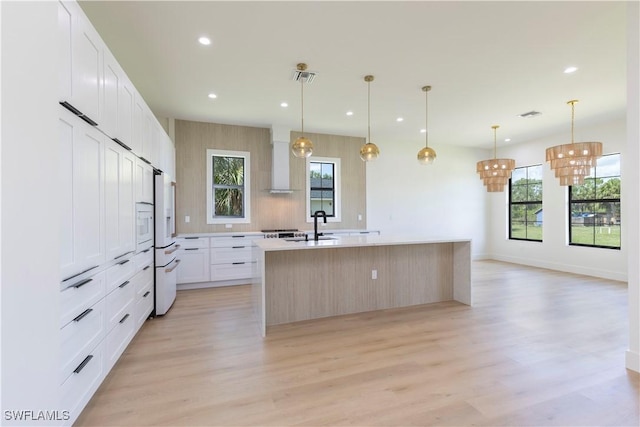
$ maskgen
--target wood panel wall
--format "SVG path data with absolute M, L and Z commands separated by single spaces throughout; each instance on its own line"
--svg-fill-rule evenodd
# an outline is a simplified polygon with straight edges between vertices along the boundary
M 306 220 L 305 160 L 296 158 L 290 154 L 290 186 L 295 191 L 291 194 L 270 194 L 271 180 L 272 156 L 270 129 L 253 127 L 175 120 L 176 170 L 177 191 L 176 196 L 176 227 L 178 233 L 201 233 L 239 231 L 258 231 L 262 229 L 293 228 L 308 230 L 314 226 Z M 206 153 L 207 149 L 247 151 L 251 153 L 251 224 L 233 224 L 232 230 L 225 228 L 224 224 L 206 224 Z M 364 138 L 305 133 L 314 143 L 316 156 L 341 158 L 342 172 L 342 222 L 328 224 L 326 229 L 366 229 L 366 167 L 359 157 L 359 148 L 364 142 Z M 297 138 L 299 133 L 291 131 L 291 138 Z M 189 223 L 184 222 L 187 215 L 191 218 Z M 358 214 L 362 215 L 362 220 L 358 222 Z

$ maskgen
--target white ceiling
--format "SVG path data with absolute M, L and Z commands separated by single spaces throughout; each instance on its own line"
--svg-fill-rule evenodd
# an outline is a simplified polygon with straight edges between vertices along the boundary
M 417 150 L 424 144 L 425 96 L 420 87 L 429 84 L 429 145 L 438 150 L 438 146 L 492 147 L 493 141 L 492 124 L 499 124 L 498 143 L 509 136 L 515 144 L 554 133 L 570 131 L 571 110 L 565 101 L 579 99 L 576 109 L 576 140 L 580 140 L 580 125 L 624 116 L 626 105 L 626 11 L 624 2 L 521 2 L 393 1 L 389 2 L 343 1 L 252 2 L 89 1 L 80 4 L 155 114 L 180 119 L 264 127 L 275 125 L 300 130 L 300 84 L 290 80 L 297 62 L 306 62 L 318 75 L 313 83 L 305 86 L 305 131 L 366 137 L 367 127 L 367 73 L 376 76 L 371 85 L 371 134 L 373 142 L 415 144 Z M 210 37 L 213 43 L 206 48 L 196 41 L 202 34 Z M 543 114 L 526 120 L 516 115 L 533 110 Z M 573 75 L 562 73 L 570 65 L 580 67 Z M 206 96 L 211 91 L 219 96 L 213 101 Z M 288 108 L 279 107 L 282 100 L 290 103 Z

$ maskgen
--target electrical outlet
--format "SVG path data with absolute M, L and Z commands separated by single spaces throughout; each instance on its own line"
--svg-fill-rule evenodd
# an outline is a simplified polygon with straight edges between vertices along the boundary
M 358 214 L 357 219 L 358 217 L 358 221 L 362 221 L 362 214 Z
M 188 216 L 185 216 L 185 220 L 184 218 L 185 223 L 190 223 L 190 216 L 186 215 Z
M 227 229 L 231 229 L 232 228 L 232 224 L 225 224 L 225 228 Z
M 374 280 L 378 279 L 377 278 L 377 270 L 373 269 L 375 270 L 372 270 L 371 274 L 371 278 Z

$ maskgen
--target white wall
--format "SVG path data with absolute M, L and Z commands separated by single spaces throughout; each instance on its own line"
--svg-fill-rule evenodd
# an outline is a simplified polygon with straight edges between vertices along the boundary
M 533 242 L 512 240 L 508 240 L 508 195 L 506 191 L 499 200 L 493 199 L 491 208 L 493 214 L 490 221 L 491 239 L 491 257 L 498 260 L 617 280 L 627 280 L 628 226 L 631 220 L 622 215 L 621 219 L 622 227 L 621 250 L 568 246 L 568 187 L 561 187 L 545 159 L 545 148 L 570 142 L 570 110 L 567 106 L 567 132 L 509 147 L 501 147 L 498 156 L 516 159 L 516 167 L 543 164 L 543 205 L 544 211 L 543 242 Z M 626 122 L 624 118 L 604 124 L 591 125 L 576 122 L 576 130 L 575 141 L 599 141 L 603 143 L 603 150 L 605 154 L 620 152 L 622 161 L 622 188 L 631 184 L 624 179 L 626 138 Z M 579 117 L 579 102 L 575 116 Z
M 418 164 L 416 157 L 417 153 L 423 146 L 423 142 L 417 141 L 413 143 L 377 143 L 381 151 L 380 158 L 367 164 L 367 229 L 380 229 L 383 234 L 415 234 L 430 238 L 472 238 L 472 258 L 477 259 L 486 257 L 486 202 L 489 197 L 484 190 L 482 182 L 475 171 L 477 161 L 487 155 L 488 151 L 448 146 L 439 146 L 435 140 L 430 146 L 436 150 L 437 157 L 433 165 L 425 166 Z
M 640 262 L 640 228 L 638 221 L 640 213 L 640 168 L 632 165 L 624 170 L 631 185 L 623 188 L 623 196 L 628 203 L 625 211 L 627 216 L 633 220 L 629 226 L 629 264 L 628 268 L 629 280 L 628 284 L 629 290 L 628 305 L 629 317 L 629 346 L 626 355 L 626 367 L 640 373 Z M 638 145 L 640 138 L 640 4 L 636 2 L 628 2 L 628 27 L 627 31 L 628 53 L 627 82 L 627 154 L 628 164 L 640 165 L 640 150 Z
M 1 162 L 2 231 L 1 272 L 1 383 L 0 422 L 4 425 L 48 425 L 48 422 L 28 420 L 22 423 L 8 419 L 5 410 L 53 411 L 58 409 L 58 351 L 59 347 L 58 308 L 59 294 L 58 223 L 55 186 L 58 162 L 57 91 L 58 83 L 57 74 L 51 71 L 57 67 L 57 2 L 13 2 L 1 1 L 0 5 L 1 13 L 1 45 L 2 59 L 1 90 Z

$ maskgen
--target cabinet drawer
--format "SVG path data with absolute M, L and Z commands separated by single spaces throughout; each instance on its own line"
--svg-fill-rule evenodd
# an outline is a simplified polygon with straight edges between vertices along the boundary
M 224 264 L 238 262 L 251 262 L 252 260 L 251 256 L 252 252 L 251 246 L 242 246 L 238 245 L 230 248 L 211 248 L 211 264 Z
M 105 372 L 109 372 L 118 359 L 124 351 L 134 335 L 135 331 L 135 316 L 133 310 L 135 306 L 134 302 L 132 299 L 122 310 L 123 315 L 118 321 L 113 329 L 108 334 L 105 341 Z
M 152 247 L 138 253 L 133 257 L 134 267 L 135 272 L 140 272 L 145 266 L 153 265 L 154 259 L 154 252 Z
M 262 237 L 257 235 L 236 235 L 238 236 L 218 237 L 213 237 L 209 240 L 211 240 L 210 245 L 212 248 L 217 247 L 225 247 L 242 246 L 246 246 L 251 247 L 254 239 Z
M 209 248 L 209 237 L 185 237 L 177 239 L 177 243 L 181 246 L 182 249 L 189 248 Z
M 106 304 L 106 328 L 107 334 L 115 327 L 126 314 L 127 306 L 134 300 L 135 294 L 135 284 L 130 281 L 125 281 L 125 282 L 108 294 L 105 300 Z
M 135 329 L 138 330 L 146 320 L 149 316 L 153 310 L 154 306 L 154 289 L 151 283 L 147 288 L 143 289 L 143 291 L 140 295 L 136 296 L 135 309 L 134 307 L 135 321 Z
M 232 264 L 221 264 L 211 265 L 211 281 L 234 280 L 245 279 L 250 280 L 252 276 L 253 263 L 249 262 L 242 262 L 244 263 Z
M 73 372 L 60 387 L 60 407 L 70 411 L 71 420 L 75 420 L 97 389 L 105 376 L 104 365 L 104 340 L 93 349 L 80 361 L 78 365 L 73 367 Z
M 181 249 L 178 253 L 177 258 L 181 260 L 180 268 L 177 271 L 176 279 L 178 284 L 205 282 L 209 281 L 211 260 L 210 262 L 209 248 L 192 248 L 188 249 Z
M 124 259 L 106 270 L 106 283 L 107 281 L 106 290 L 107 294 L 113 290 L 132 277 L 135 271 L 135 267 L 134 262 L 130 259 Z
M 77 281 L 67 288 L 61 291 L 60 298 L 61 313 L 60 324 L 61 328 L 105 296 L 105 273 L 101 272 L 89 278 Z
M 154 276 L 154 270 L 153 266 L 146 266 L 143 270 L 137 273 L 132 280 L 134 282 L 134 286 L 136 295 L 140 294 L 145 288 L 149 285 L 153 286 Z
M 104 299 L 101 300 L 77 316 L 61 330 L 61 349 L 60 384 L 72 374 L 78 365 L 80 365 L 90 352 L 105 336 L 105 322 Z

